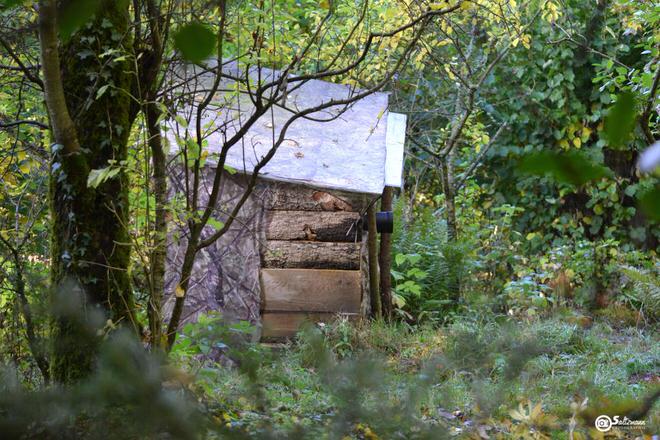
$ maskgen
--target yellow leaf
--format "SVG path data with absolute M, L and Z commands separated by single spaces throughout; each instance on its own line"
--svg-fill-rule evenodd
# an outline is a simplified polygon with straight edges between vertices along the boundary
M 598 204 L 596 204 L 593 209 L 595 214 L 600 215 L 604 212 L 602 205 Z
M 580 138 L 579 137 L 575 137 L 573 140 L 573 144 L 574 144 L 576 148 L 580 148 L 582 144 L 582 142 Z
M 175 296 L 178 298 L 182 298 L 185 296 L 185 292 L 183 288 L 179 285 L 181 284 L 177 284 L 175 288 Z
M 31 166 L 30 162 L 23 162 L 19 167 L 20 171 L 25 174 L 29 173 Z
M 528 35 L 523 35 L 521 39 L 522 44 L 526 49 L 530 49 L 531 47 L 531 37 Z

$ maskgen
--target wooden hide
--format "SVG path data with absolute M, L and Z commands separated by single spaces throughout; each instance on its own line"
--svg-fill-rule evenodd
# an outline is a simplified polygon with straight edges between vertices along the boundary
M 269 240 L 262 254 L 262 268 L 287 268 L 332 269 L 357 270 L 359 266 L 360 247 L 359 243 L 301 241 Z
M 268 211 L 265 221 L 266 235 L 267 240 L 297 240 L 339 242 L 355 242 L 357 223 L 360 214 L 353 212 L 321 212 L 287 211 Z
M 362 309 L 363 285 L 361 266 L 362 233 L 358 225 L 360 214 L 366 207 L 369 201 L 367 195 L 330 190 L 320 190 L 290 183 L 270 182 L 264 203 L 266 207 L 263 225 L 266 240 L 262 243 L 260 276 L 262 319 L 262 338 L 274 339 L 294 336 L 304 321 L 314 322 L 331 320 L 339 314 L 358 317 Z
M 360 271 L 303 269 L 261 269 L 261 280 L 262 292 L 266 292 L 262 301 L 262 309 L 266 312 L 282 311 L 335 312 L 358 313 L 360 308 Z
M 321 190 L 295 184 L 278 182 L 269 182 L 269 191 L 267 198 L 266 206 L 271 210 L 302 211 L 332 211 L 359 212 L 365 209 L 369 201 L 367 195 L 340 191 Z
M 286 338 L 294 335 L 306 323 L 330 322 L 340 316 L 346 317 L 352 320 L 357 320 L 360 315 L 356 314 L 317 313 L 297 313 L 293 312 L 281 313 L 275 313 L 265 312 L 262 316 L 262 340 L 269 340 Z

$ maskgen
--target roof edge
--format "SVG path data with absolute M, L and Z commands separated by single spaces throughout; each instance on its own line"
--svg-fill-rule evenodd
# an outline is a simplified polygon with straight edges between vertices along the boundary
M 391 187 L 401 188 L 403 183 L 403 171 L 404 149 L 407 117 L 404 114 L 389 112 L 387 119 L 386 144 L 385 177 L 384 186 Z

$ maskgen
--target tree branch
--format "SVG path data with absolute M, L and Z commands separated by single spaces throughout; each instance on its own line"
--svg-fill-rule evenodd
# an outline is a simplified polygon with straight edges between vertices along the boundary
M 9 128 L 21 125 L 31 125 L 41 128 L 39 129 L 47 130 L 51 128 L 46 124 L 39 121 L 29 120 L 17 120 L 19 121 L 4 122 L 0 122 L 0 128 Z
M 63 152 L 68 154 L 77 152 L 80 148 L 79 142 L 75 128 L 67 107 L 61 75 L 56 22 L 56 0 L 39 0 L 39 36 L 41 44 L 41 62 L 43 69 L 45 98 L 51 124 L 54 141 L 63 146 Z
M 0 35 L 0 44 L 7 51 L 9 55 L 19 67 L 3 66 L 3 68 L 10 70 L 19 70 L 23 72 L 26 78 L 39 86 L 44 91 L 44 84 L 42 80 L 32 72 L 37 68 L 34 66 L 26 66 L 21 60 L 15 52 L 9 43 Z

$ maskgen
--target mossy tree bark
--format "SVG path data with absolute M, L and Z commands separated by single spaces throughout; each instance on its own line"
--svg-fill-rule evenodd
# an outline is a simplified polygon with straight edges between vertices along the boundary
M 60 382 L 72 382 L 88 374 L 92 369 L 99 341 L 99 330 L 108 322 L 137 329 L 129 275 L 130 248 L 128 230 L 128 179 L 124 169 L 131 122 L 129 114 L 131 82 L 134 76 L 131 70 L 131 41 L 127 38 L 129 26 L 128 4 L 124 1 L 102 0 L 92 23 L 83 27 L 58 48 L 57 28 L 55 22 L 56 2 L 41 0 L 40 5 L 40 34 L 46 99 L 53 132 L 50 199 L 52 218 L 51 278 L 54 291 L 53 353 L 51 366 L 54 379 Z M 110 166 L 122 168 L 118 174 L 95 187 L 88 187 L 87 180 L 90 171 Z

